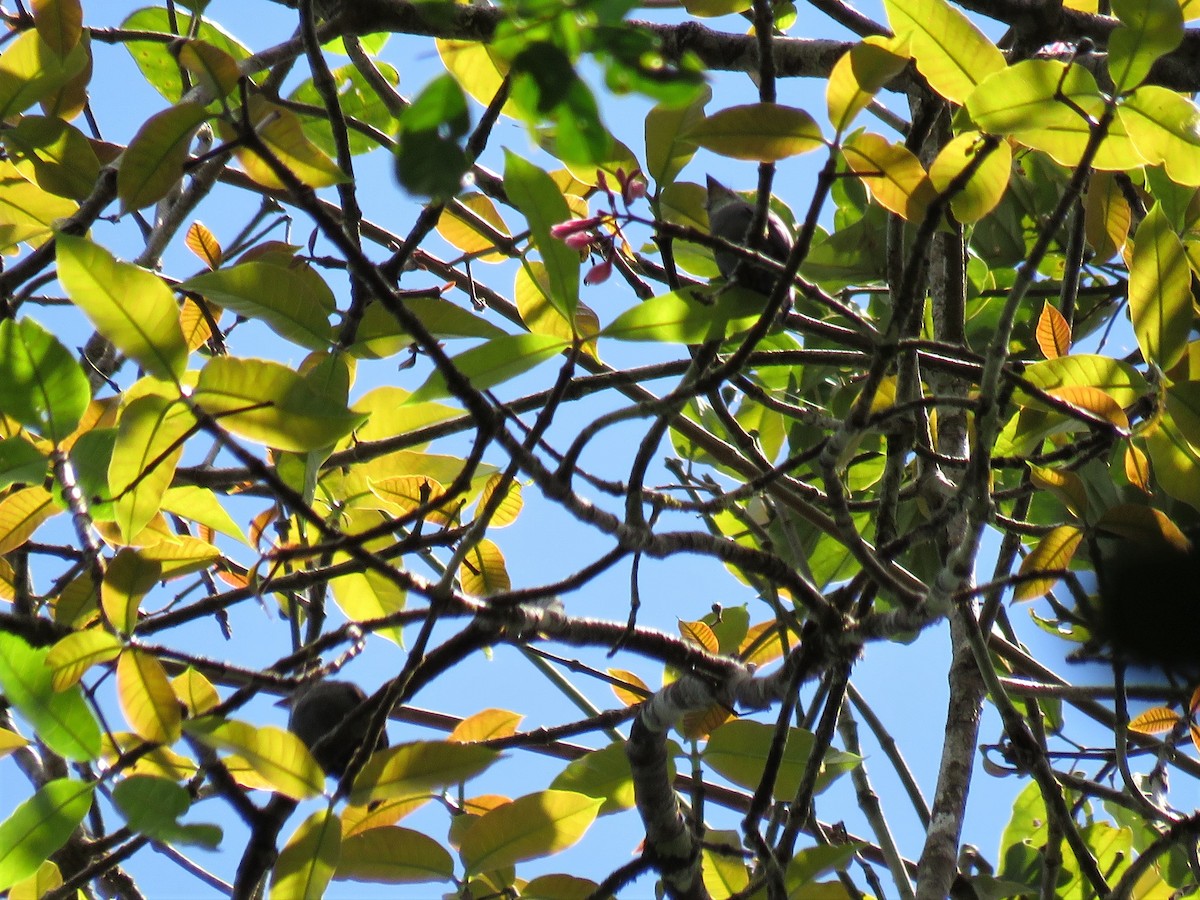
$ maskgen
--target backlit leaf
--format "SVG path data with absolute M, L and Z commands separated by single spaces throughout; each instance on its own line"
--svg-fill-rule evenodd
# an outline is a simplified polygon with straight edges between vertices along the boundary
M 847 164 L 859 175 L 874 199 L 887 209 L 914 223 L 919 223 L 924 219 L 928 204 L 934 199 L 935 190 L 919 160 L 900 143 L 893 143 L 876 134 L 865 132 L 856 135 L 842 146 Z
M 136 266 L 116 260 L 107 250 L 88 240 L 63 234 L 56 239 L 59 278 L 72 302 L 79 306 L 101 333 L 151 374 L 166 380 L 178 380 L 186 367 L 188 351 L 181 329 L 179 309 L 172 292 L 158 276 Z
M 929 179 L 938 192 L 946 192 L 954 180 L 986 149 L 987 155 L 961 189 L 955 192 L 951 199 L 951 208 L 956 218 L 964 224 L 977 222 L 989 213 L 1000 203 L 1008 186 L 1012 165 L 1012 154 L 1008 144 L 1001 141 L 988 148 L 982 135 L 977 132 L 966 132 L 957 136 L 941 149 L 929 170 Z
M 816 149 L 825 143 L 819 127 L 810 115 L 803 110 L 778 104 L 758 103 L 724 108 L 710 115 L 689 131 L 686 137 L 712 152 L 731 158 L 766 162 L 777 161 Z
M 1129 721 L 1128 726 L 1129 730 L 1137 733 L 1150 735 L 1164 733 L 1173 729 L 1180 719 L 1178 713 L 1166 707 L 1155 707 L 1144 711 Z
M 460 568 L 460 579 L 464 592 L 475 596 L 484 597 L 511 589 L 511 582 L 502 552 L 495 543 L 486 538 L 478 541 L 466 554 Z
M 1135 334 L 1145 359 L 1163 369 L 1170 369 L 1183 355 L 1192 321 L 1191 272 L 1182 244 L 1166 217 L 1160 204 L 1156 204 L 1138 226 L 1129 273 L 1129 306 Z
M 395 826 L 373 828 L 345 838 L 342 844 L 335 880 L 349 880 L 390 884 L 441 882 L 452 880 L 455 870 L 454 861 L 448 851 L 432 838 L 417 831 Z
M 278 792 L 298 801 L 316 796 L 323 791 L 325 775 L 300 739 L 290 732 L 273 726 L 256 727 L 248 723 L 232 720 L 224 721 L 208 717 L 186 722 L 183 729 L 210 747 L 236 753 Z
M 356 779 L 351 800 L 355 802 L 409 795 L 417 792 L 460 783 L 482 772 L 498 758 L 498 752 L 479 745 L 440 741 L 417 741 L 403 744 L 375 753 Z
M 26 488 L 9 494 L 0 501 L 0 555 L 8 553 L 24 544 L 44 521 L 57 512 L 50 493 L 39 486 Z
M 59 691 L 54 689 L 52 671 L 46 663 L 49 648 L 32 648 L 18 636 L 0 631 L 0 688 L 7 699 L 34 728 L 38 737 L 53 751 L 71 760 L 82 762 L 94 760 L 99 756 L 101 743 L 99 726 L 78 685 Z M 0 855 L 7 845 L 0 840 Z
M 1060 525 L 1048 532 L 1022 562 L 1019 571 L 1020 576 L 1034 576 L 1044 571 L 1061 570 L 1068 568 L 1083 537 L 1081 529 L 1073 525 Z M 1042 596 L 1052 589 L 1059 579 L 1059 574 L 1034 577 L 1020 582 L 1015 589 L 1014 599 L 1018 601 L 1032 600 Z
M 110 661 L 121 653 L 122 645 L 119 639 L 109 632 L 99 628 L 90 628 L 85 630 L 73 632 L 56 643 L 50 650 L 45 662 L 52 672 L 52 683 L 55 691 L 61 691 L 77 683 L 86 671 L 94 665 Z
M 953 103 L 962 104 L 974 88 L 988 76 L 1005 68 L 1006 63 L 1002 53 L 965 15 L 944 0 L 883 0 L 889 21 L 896 36 L 907 40 L 918 69 L 934 90 Z
M 1067 355 L 1070 349 L 1071 339 L 1071 332 L 1070 325 L 1060 311 L 1045 300 L 1039 318 L 1036 330 L 1036 337 L 1043 354 L 1049 359 Z
M 0 320 L 0 411 L 35 433 L 43 435 L 54 443 L 60 442 L 76 428 L 88 406 L 92 391 L 83 370 L 69 350 L 33 319 L 9 319 Z
M 6 890 L 21 880 L 35 873 L 48 856 L 64 845 L 91 807 L 93 786 L 80 781 L 64 778 L 49 782 L 20 804 L 0 826 L 0 890 Z
M 158 202 L 180 183 L 183 177 L 183 166 L 188 157 L 192 141 L 199 127 L 208 117 L 208 113 L 202 104 L 187 102 L 171 107 L 154 115 L 143 124 L 121 157 L 117 180 L 118 192 L 124 211 L 140 209 Z
M 562 352 L 570 343 L 562 339 L 550 335 L 522 334 L 495 338 L 451 358 L 454 365 L 476 390 L 483 390 L 504 382 L 521 374 Z M 452 395 L 441 371 L 435 371 L 412 395 L 410 403 Z
M 485 872 L 521 861 L 549 856 L 575 844 L 590 827 L 603 801 L 572 792 L 548 790 L 524 796 L 490 811 L 473 824 L 464 836 L 460 852 L 468 872 Z
M 342 839 L 340 818 L 329 809 L 319 809 L 299 826 L 281 851 L 272 870 L 269 897 L 280 900 L 321 900 L 338 866 Z
M 118 697 L 127 721 L 139 736 L 153 743 L 172 744 L 180 737 L 181 708 L 161 663 L 153 656 L 132 646 L 120 655 L 117 665 L 117 677 Z
M 868 105 L 876 93 L 889 81 L 900 73 L 909 61 L 907 40 L 872 35 L 854 46 L 838 60 L 830 74 L 826 90 L 829 119 L 836 132 L 840 134 L 848 127 L 860 111 Z
M 1112 32 L 1108 40 L 1108 70 L 1117 92 L 1122 93 L 1138 86 L 1146 77 L 1155 61 L 1178 46 L 1184 37 L 1183 17 L 1178 0 L 1111 0 L 1112 11 L 1123 24 Z

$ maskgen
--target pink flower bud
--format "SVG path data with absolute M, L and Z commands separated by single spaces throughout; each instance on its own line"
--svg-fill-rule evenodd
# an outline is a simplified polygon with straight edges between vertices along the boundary
M 622 197 L 624 202 L 627 206 L 639 199 L 643 198 L 647 192 L 647 181 L 638 173 L 636 173 L 623 184 L 622 191 Z
M 593 235 L 589 232 L 575 232 L 561 239 L 570 248 L 581 252 L 589 249 L 593 242 Z
M 584 284 L 589 286 L 602 283 L 610 277 L 612 270 L 612 262 L 608 260 L 604 260 L 593 267 L 584 277 Z
M 600 215 L 582 219 L 572 219 L 552 225 L 550 229 L 551 236 L 563 240 L 572 235 L 589 231 L 599 225 L 601 219 Z

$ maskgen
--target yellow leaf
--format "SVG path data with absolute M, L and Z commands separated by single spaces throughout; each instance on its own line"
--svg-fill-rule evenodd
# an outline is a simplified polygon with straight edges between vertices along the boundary
M 1051 389 L 1046 393 L 1111 424 L 1122 433 L 1129 434 L 1130 424 L 1122 407 L 1112 395 L 1098 388 L 1085 385 L 1069 385 Z
M 503 261 L 508 258 L 506 254 L 495 249 L 495 243 L 486 235 L 485 227 L 489 225 L 495 233 L 506 238 L 511 236 L 507 226 L 490 198 L 481 193 L 470 193 L 460 197 L 448 207 L 438 221 L 437 232 L 449 243 L 464 253 L 472 255 L 481 262 L 494 263 Z
M 843 145 L 843 153 L 850 168 L 857 173 L 875 200 L 887 209 L 913 223 L 919 223 L 924 219 L 928 205 L 935 198 L 936 192 L 919 160 L 903 144 L 889 142 L 880 135 L 864 132 L 856 135 Z
M 304 744 L 291 732 L 272 726 L 258 728 L 248 723 L 234 720 L 225 721 L 206 717 L 185 723 L 186 730 L 203 743 L 214 748 L 237 753 L 275 790 L 293 799 L 301 800 L 316 796 L 323 791 L 325 775 Z
M 690 622 L 679 620 L 678 627 L 681 635 L 685 640 L 714 654 L 719 653 L 719 641 L 712 629 L 708 624 L 702 621 L 694 621 Z
M 281 163 L 304 185 L 314 188 L 326 187 L 345 182 L 347 178 L 336 163 L 306 137 L 300 119 L 295 113 L 273 104 L 255 94 L 250 96 L 249 111 L 252 124 L 277 161 Z M 266 188 L 280 190 L 286 188 L 268 163 L 246 146 L 235 142 L 237 156 L 249 177 Z M 223 137 L 230 140 L 235 137 L 231 128 L 218 120 Z
M 1172 730 L 1181 718 L 1177 712 L 1165 707 L 1154 707 L 1143 712 L 1131 720 L 1128 724 L 1128 729 L 1134 732 L 1151 735 L 1163 733 Z
M 962 223 L 975 223 L 989 213 L 999 204 L 1009 184 L 1012 166 L 1012 153 L 1007 141 L 998 141 L 989 150 L 986 140 L 980 132 L 970 131 L 958 135 L 943 147 L 930 167 L 929 178 L 938 192 L 947 192 L 954 180 L 986 150 L 988 154 L 977 166 L 965 184 L 951 196 L 950 206 L 955 216 Z
M 1045 357 L 1049 359 L 1067 355 L 1069 351 L 1071 342 L 1071 327 L 1061 312 L 1047 301 L 1044 301 L 1043 309 L 1040 315 L 1036 329 L 1036 339 Z
M 25 488 L 11 493 L 0 501 L 0 555 L 4 555 L 21 546 L 26 542 L 43 522 L 57 512 L 50 494 L 38 486 Z
M 1145 493 L 1150 493 L 1150 478 L 1149 461 L 1145 453 L 1131 442 L 1127 447 L 1124 457 L 1125 474 L 1128 481 L 1134 486 Z
M 365 805 L 350 805 L 344 808 L 342 813 L 343 831 L 345 837 L 393 824 L 431 801 L 432 795 L 427 791 L 413 795 L 372 801 Z
M 515 733 L 524 716 L 511 711 L 493 708 L 483 710 L 463 719 L 448 736 L 446 740 L 462 743 L 470 743 L 484 741 L 495 738 L 506 737 Z
M 139 736 L 152 743 L 171 744 L 179 738 L 181 729 L 181 707 L 161 664 L 154 656 L 130 647 L 119 658 L 117 664 L 117 676 L 118 696 L 127 721 Z
M 214 686 L 201 672 L 189 666 L 185 671 L 170 681 L 177 698 L 186 707 L 189 717 L 196 718 L 203 715 L 220 703 L 220 698 Z
M 1132 219 L 1130 206 L 1122 191 L 1116 177 L 1112 173 L 1095 171 L 1091 177 L 1085 200 L 1084 222 L 1086 240 L 1095 252 L 1094 262 L 1099 263 L 1110 259 L 1125 247 Z
M 505 485 L 504 495 L 488 523 L 489 527 L 498 528 L 511 524 L 518 516 L 523 506 L 520 484 L 512 479 L 506 479 L 502 473 L 497 473 L 489 478 L 485 485 L 479 501 L 478 508 L 482 510 L 489 502 L 502 483 Z
M 482 539 L 468 551 L 461 566 L 459 575 L 464 592 L 482 597 L 509 590 L 511 583 L 506 567 L 503 555 L 495 543 L 487 539 Z
M 1040 575 L 1039 573 L 1067 569 L 1083 537 L 1083 533 L 1077 526 L 1062 525 L 1056 527 L 1044 536 L 1021 564 L 1019 574 L 1022 578 L 1015 591 L 1014 600 L 1021 601 L 1036 599 L 1050 591 L 1059 579 L 1059 575 Z
M 1036 487 L 1050 491 L 1059 498 L 1073 515 L 1083 518 L 1088 508 L 1088 501 L 1086 488 L 1080 476 L 1074 472 L 1029 464 L 1031 481 Z
M 223 252 L 220 243 L 215 236 L 203 223 L 196 221 L 189 228 L 185 237 L 185 245 L 211 270 L 218 268 L 222 260 Z
M 575 844 L 583 835 L 594 820 L 603 800 L 572 792 L 548 790 L 522 797 L 485 814 L 476 821 L 462 838 L 461 855 L 468 872 L 486 872 L 525 860 L 551 855 Z
M 652 696 L 653 692 L 640 677 L 630 671 L 611 668 L 607 670 L 609 676 L 624 683 L 611 685 L 615 696 L 626 706 L 633 706 Z
M 46 659 L 46 664 L 52 671 L 52 683 L 56 691 L 62 691 L 76 683 L 91 666 L 117 658 L 122 648 L 121 642 L 112 634 L 97 627 L 71 633 L 56 643 L 51 649 Z

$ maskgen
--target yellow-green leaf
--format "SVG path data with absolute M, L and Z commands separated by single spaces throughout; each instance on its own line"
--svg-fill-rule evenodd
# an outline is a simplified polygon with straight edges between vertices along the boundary
M 478 506 L 481 510 L 491 502 L 491 499 L 503 483 L 504 493 L 488 523 L 490 528 L 500 528 L 513 523 L 523 509 L 523 501 L 520 483 L 513 479 L 504 477 L 503 473 L 496 473 L 488 479 L 482 491 Z
M 116 514 L 116 520 L 126 541 L 132 541 L 159 511 L 162 499 L 174 476 L 176 465 L 183 451 L 183 439 L 195 425 L 195 420 L 186 404 L 180 400 L 172 400 L 157 394 L 146 394 L 130 402 L 122 412 L 116 442 L 108 471 L 108 483 Z
M 575 844 L 592 824 L 603 801 L 573 792 L 548 790 L 524 796 L 490 811 L 479 818 L 464 835 L 460 852 L 468 872 L 486 872 L 525 860 L 549 856 Z
M 454 874 L 454 862 L 449 852 L 436 841 L 423 833 L 396 826 L 385 826 L 370 829 L 343 839 L 340 858 L 334 879 L 393 884 L 439 882 L 451 880 Z
M 851 123 L 860 111 L 866 107 L 881 88 L 904 69 L 908 61 L 908 43 L 905 39 L 870 36 L 852 47 L 836 63 L 829 77 L 826 92 L 829 119 L 836 133 L 841 134 Z
M 124 211 L 136 210 L 158 202 L 180 183 L 183 177 L 183 167 L 188 157 L 192 141 L 199 127 L 208 118 L 208 113 L 202 104 L 184 102 L 153 115 L 140 128 L 121 157 L 118 170 L 117 189 Z
M 88 240 L 62 234 L 57 237 L 58 276 L 70 299 L 81 308 L 98 330 L 124 353 L 138 362 L 147 372 L 165 380 L 177 381 L 186 367 L 188 352 L 181 328 L 179 308 L 171 291 L 159 277 L 134 265 L 118 261 L 104 249 Z
M 936 92 L 953 103 L 962 104 L 975 87 L 988 76 L 1005 68 L 1006 63 L 1003 54 L 965 15 L 944 0 L 883 0 L 889 22 L 897 37 L 907 40 L 918 69 Z
M 757 103 L 722 109 L 704 119 L 686 134 L 687 138 L 717 154 L 737 159 L 772 162 L 814 150 L 825 143 L 819 127 L 810 115 L 802 109 L 771 103 Z
M 482 710 L 463 719 L 448 736 L 448 740 L 461 743 L 473 743 L 513 735 L 525 716 L 511 711 L 493 708 Z
M 476 390 L 482 390 L 509 380 L 560 353 L 569 345 L 569 341 L 550 335 L 522 334 L 497 337 L 451 358 L 454 365 Z M 412 394 L 410 402 L 429 400 L 450 395 L 443 373 L 438 369 Z
M 45 663 L 52 671 L 52 683 L 56 691 L 61 691 L 75 684 L 91 666 L 114 659 L 121 653 L 122 645 L 117 636 L 98 628 L 91 628 L 81 631 L 73 632 L 56 643 L 50 650 Z
M 186 722 L 183 728 L 203 743 L 213 748 L 236 753 L 248 763 L 256 773 L 272 785 L 275 790 L 295 800 L 301 800 L 316 796 L 323 791 L 325 775 L 300 739 L 290 732 L 273 726 L 256 727 L 246 722 L 231 720 L 225 721 L 208 717 Z
M 697 149 L 696 143 L 685 135 L 704 118 L 704 109 L 712 95 L 711 88 L 706 84 L 696 99 L 689 104 L 681 107 L 664 104 L 657 105 L 647 114 L 644 127 L 646 151 L 645 156 L 645 174 L 661 187 L 671 184 L 679 173 L 693 157 Z
M 260 319 L 284 339 L 310 349 L 323 350 L 330 346 L 333 336 L 328 317 L 334 310 L 335 302 L 332 292 L 323 279 L 309 265 L 281 266 L 266 262 L 249 262 L 202 274 L 182 284 L 181 289 L 196 292 L 220 306 L 250 318 Z
M 9 120 L 65 85 L 85 67 L 88 57 L 85 47 L 78 41 L 66 54 L 60 54 L 42 36 L 38 30 L 30 29 L 21 32 L 9 43 L 0 56 L 0 119 Z
M 1184 21 L 1178 0 L 1111 0 L 1112 11 L 1123 23 L 1109 35 L 1107 46 L 1107 68 L 1118 94 L 1138 86 L 1146 77 L 1155 61 L 1178 46 L 1184 37 Z
M 1059 579 L 1059 574 L 1042 575 L 1038 573 L 1067 569 L 1083 537 L 1081 529 L 1072 525 L 1062 525 L 1056 527 L 1042 537 L 1037 545 L 1022 562 L 1019 571 L 1020 576 L 1032 576 L 1017 585 L 1014 595 L 1016 601 L 1032 600 L 1042 596 L 1052 589 Z
M 117 664 L 117 679 L 118 697 L 123 711 L 134 732 L 150 743 L 173 744 L 181 734 L 181 708 L 161 663 L 155 657 L 132 646 L 120 655 Z
M 485 770 L 499 756 L 498 752 L 477 744 L 467 744 L 445 741 L 417 741 L 403 744 L 375 753 L 356 779 L 351 800 L 356 803 L 409 795 L 422 791 L 460 783 Z
M 1155 205 L 1137 228 L 1129 275 L 1129 306 L 1135 334 L 1145 359 L 1164 370 L 1170 369 L 1181 357 L 1186 345 L 1192 321 L 1191 272 L 1181 241 L 1172 228 L 1160 204 Z
M 465 254 L 470 254 L 482 262 L 500 262 L 508 258 L 506 254 L 495 250 L 495 245 L 480 226 L 481 222 L 503 237 L 511 237 L 508 228 L 492 200 L 486 195 L 479 193 L 469 193 L 461 196 L 448 206 L 438 221 L 437 232 L 449 243 Z
M 101 589 L 101 603 L 110 624 L 121 632 L 128 633 L 133 631 L 137 623 L 140 600 L 162 577 L 162 567 L 159 562 L 148 559 L 139 551 L 125 546 L 119 551 L 106 568 Z
M 36 872 L 47 858 L 65 844 L 91 807 L 93 786 L 81 781 L 63 778 L 48 783 L 19 805 L 9 818 L 0 824 L 0 890 L 5 890 Z
M 1107 172 L 1094 172 L 1090 180 L 1085 201 L 1085 236 L 1095 253 L 1095 262 L 1105 262 L 1124 249 L 1129 234 L 1132 218 L 1130 206 L 1122 191 L 1116 177 Z
M 1119 118 L 1130 140 L 1147 165 L 1163 165 L 1169 178 L 1178 184 L 1190 186 L 1200 186 L 1200 110 L 1192 100 L 1178 92 L 1154 85 L 1145 85 L 1139 88 L 1118 107 Z
M 320 900 L 338 867 L 342 839 L 340 818 L 326 807 L 315 812 L 298 827 L 280 853 L 272 870 L 269 897 L 275 900 Z
M 204 410 L 218 419 L 220 425 L 242 436 L 282 450 L 306 452 L 336 443 L 362 421 L 362 417 L 348 409 L 344 403 L 318 393 L 305 379 L 281 364 L 264 360 L 227 357 L 214 357 L 202 369 L 193 399 Z
M 48 46 L 60 55 L 68 52 L 79 43 L 82 33 L 83 14 L 80 0 L 33 0 L 32 7 L 35 26 L 39 34 Z
M 951 207 L 956 218 L 963 223 L 978 222 L 999 204 L 1008 186 L 1012 164 L 1011 150 L 1006 142 L 1000 140 L 988 150 L 986 158 L 981 162 L 964 185 L 951 197 Z M 952 183 L 986 146 L 982 135 L 978 132 L 966 132 L 957 136 L 943 147 L 929 169 L 929 178 L 938 192 L 946 192 Z
M 992 74 L 979 85 L 966 100 L 966 107 L 972 119 L 981 130 L 995 134 L 1010 134 L 1021 143 L 1047 153 L 1062 166 L 1075 167 L 1091 137 L 1091 121 L 1102 115 L 1106 102 L 1090 72 L 1083 66 L 1042 59 L 1026 60 Z M 1101 170 L 1118 171 L 1138 168 L 1146 162 L 1125 133 L 1124 118 L 1119 115 L 1112 123 L 1093 160 L 1093 166 Z M 1079 115 L 1083 111 L 1089 118 Z

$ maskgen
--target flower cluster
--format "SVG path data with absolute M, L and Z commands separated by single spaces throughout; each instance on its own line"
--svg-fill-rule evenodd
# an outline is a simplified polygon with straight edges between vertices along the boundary
M 603 283 L 611 276 L 615 251 L 615 236 L 620 234 L 619 214 L 617 210 L 616 196 L 608 184 L 607 179 L 602 171 L 598 173 L 598 186 L 608 199 L 609 210 L 586 218 L 566 220 L 551 227 L 552 236 L 562 241 L 569 247 L 598 260 L 584 276 L 584 284 L 589 286 Z M 630 205 L 646 195 L 647 182 L 638 169 L 628 175 L 619 167 L 615 173 L 619 186 L 622 206 L 627 214 Z

